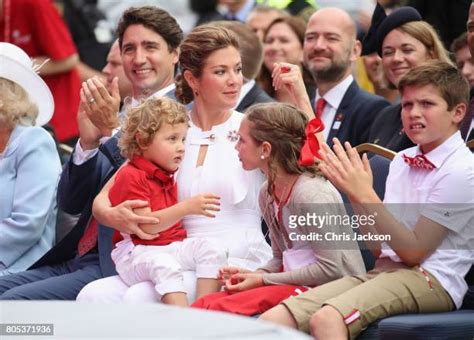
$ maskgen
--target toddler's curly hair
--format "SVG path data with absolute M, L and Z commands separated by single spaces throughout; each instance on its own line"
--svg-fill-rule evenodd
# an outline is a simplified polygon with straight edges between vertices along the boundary
M 130 109 L 127 113 L 122 129 L 122 134 L 119 140 L 118 144 L 122 154 L 126 158 L 131 159 L 136 155 L 140 155 L 143 148 L 151 144 L 156 133 L 165 123 L 173 125 L 183 123 L 188 124 L 189 119 L 186 107 L 183 105 L 167 97 L 160 98 L 150 98 L 146 100 L 138 106 Z

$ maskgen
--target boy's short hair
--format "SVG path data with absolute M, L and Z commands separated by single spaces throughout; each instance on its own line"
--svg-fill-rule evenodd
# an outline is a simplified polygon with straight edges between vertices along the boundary
M 171 124 L 171 125 L 184 123 L 188 124 L 189 118 L 185 106 L 167 97 L 160 98 L 149 98 L 136 107 L 129 110 L 126 115 L 124 123 L 122 127 L 122 134 L 118 142 L 119 147 L 123 156 L 130 159 L 137 155 L 141 154 L 141 148 L 151 144 L 156 132 L 161 128 L 164 123 Z
M 412 69 L 400 79 L 398 87 L 402 95 L 406 86 L 421 86 L 432 85 L 438 89 L 443 99 L 447 102 L 448 110 L 452 110 L 457 104 L 464 103 L 468 108 L 469 98 L 469 92 L 470 88 L 468 82 L 459 70 L 454 66 L 448 63 L 436 60 L 432 60 Z

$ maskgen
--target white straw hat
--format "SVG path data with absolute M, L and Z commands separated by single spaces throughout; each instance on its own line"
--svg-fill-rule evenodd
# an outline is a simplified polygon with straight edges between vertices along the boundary
M 54 101 L 50 90 L 46 84 L 36 72 L 33 63 L 27 54 L 20 48 L 10 43 L 0 42 L 0 78 L 4 78 L 14 82 L 21 86 L 27 93 L 30 100 L 38 106 L 39 113 L 35 125 L 42 126 L 49 122 L 54 112 Z

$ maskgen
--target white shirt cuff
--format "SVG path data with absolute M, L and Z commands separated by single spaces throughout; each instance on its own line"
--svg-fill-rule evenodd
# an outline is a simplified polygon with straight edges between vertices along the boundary
M 98 153 L 98 148 L 96 148 L 88 150 L 83 150 L 80 144 L 80 140 L 78 140 L 76 144 L 75 149 L 73 153 L 73 164 L 77 165 L 81 165 L 93 157 Z

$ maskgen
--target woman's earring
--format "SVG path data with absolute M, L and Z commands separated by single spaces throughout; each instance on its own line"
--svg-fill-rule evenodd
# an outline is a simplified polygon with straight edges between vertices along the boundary
M 197 96 L 195 97 L 199 96 L 199 94 L 197 90 L 192 91 L 194 92 L 194 96 Z
M 262 154 L 260 157 L 261 160 L 264 160 L 265 158 L 266 157 Z

